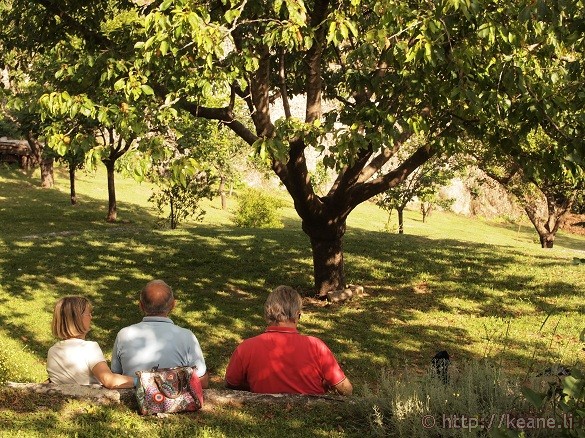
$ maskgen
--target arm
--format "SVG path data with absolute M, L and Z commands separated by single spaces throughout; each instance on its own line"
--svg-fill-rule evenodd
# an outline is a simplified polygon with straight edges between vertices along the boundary
M 232 355 L 228 364 L 225 375 L 225 384 L 226 388 L 230 389 L 239 390 L 250 391 L 250 389 L 238 352 L 237 348 Z
M 93 374 L 100 382 L 103 386 L 109 389 L 116 388 L 134 388 L 134 378 L 132 377 L 119 374 L 112 373 L 106 362 L 102 361 L 95 365 L 92 369 Z
M 348 396 L 352 394 L 353 388 L 351 383 L 339 365 L 330 349 L 326 346 L 324 342 L 316 338 L 313 338 L 319 351 L 323 377 L 323 386 L 326 391 L 333 390 L 341 395 Z M 331 382 L 338 382 L 334 384 Z
M 203 376 L 199 377 L 202 389 L 204 389 L 208 388 L 209 384 L 209 374 L 206 372 Z
M 205 361 L 201 347 L 198 340 L 193 333 L 189 331 L 190 337 L 189 341 L 191 345 L 188 348 L 189 353 L 188 365 L 195 367 L 198 378 L 199 377 L 202 388 L 207 388 L 209 383 L 209 377 Z
M 225 387 L 229 389 L 246 391 L 250 391 L 250 390 L 249 386 L 245 383 L 240 385 L 233 385 L 227 381 L 227 378 L 225 381 Z
M 111 369 L 113 373 L 123 374 L 122 364 L 121 363 L 120 358 L 118 354 L 118 343 L 119 333 L 116 337 L 113 347 L 112 352 Z
M 346 376 L 346 378 L 337 384 L 332 387 L 337 393 L 341 395 L 346 396 L 352 395 L 353 389 L 352 385 L 349 379 Z

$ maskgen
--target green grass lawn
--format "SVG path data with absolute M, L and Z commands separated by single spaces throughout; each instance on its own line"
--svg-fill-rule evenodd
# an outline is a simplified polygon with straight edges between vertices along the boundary
M 175 230 L 157 228 L 155 211 L 147 201 L 152 187 L 117 176 L 118 223 L 106 224 L 107 198 L 105 173 L 100 169 L 96 174 L 79 172 L 77 186 L 79 205 L 70 206 L 67 173 L 57 168 L 55 189 L 39 189 L 37 175 L 29 176 L 3 166 L 0 172 L 0 377 L 4 361 L 13 380 L 40 382 L 46 379 L 45 360 L 48 348 L 54 343 L 50 331 L 52 308 L 57 298 L 69 294 L 87 295 L 94 303 L 93 329 L 89 335 L 109 356 L 117 330 L 141 319 L 137 305 L 138 292 L 149 279 L 162 278 L 174 288 L 179 303 L 172 316 L 177 324 L 192 329 L 200 340 L 212 378 L 212 387 L 220 387 L 229 356 L 239 341 L 263 330 L 262 306 L 267 293 L 278 284 L 290 284 L 307 296 L 300 330 L 321 337 L 331 347 L 360 395 L 364 387 L 375 387 L 383 370 L 411 369 L 423 373 L 437 350 L 449 350 L 455 364 L 487 357 L 496 361 L 512 375 L 521 376 L 554 363 L 583 367 L 583 348 L 578 336 L 585 327 L 585 265 L 573 265 L 573 257 L 585 257 L 585 238 L 560 233 L 553 249 L 541 250 L 531 226 L 486 221 L 437 212 L 424 223 L 417 211 L 407 211 L 404 236 L 383 231 L 388 216 L 372 203 L 363 204 L 351 214 L 344 243 L 347 281 L 364 286 L 365 295 L 341 305 L 328 305 L 311 299 L 312 269 L 310 245 L 288 197 L 282 210 L 284 228 L 275 229 L 248 229 L 232 227 L 230 211 L 221 210 L 219 199 L 205 203 L 206 215 L 202 223 L 188 223 Z M 351 436 L 339 418 L 315 409 L 303 411 L 224 410 L 166 419 L 144 419 L 131 412 L 70 402 L 38 408 L 15 403 L 0 395 L 0 430 L 2 436 L 47 436 L 70 436 L 74 433 L 85 436 L 172 436 Z M 229 199 L 230 210 L 237 200 Z

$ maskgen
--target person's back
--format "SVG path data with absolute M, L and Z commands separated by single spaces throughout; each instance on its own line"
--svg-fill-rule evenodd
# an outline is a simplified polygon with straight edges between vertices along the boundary
M 112 370 L 127 375 L 133 375 L 138 371 L 150 370 L 154 367 L 163 368 L 170 368 L 180 366 L 195 366 L 203 387 L 207 387 L 208 379 L 205 361 L 198 340 L 190 330 L 176 326 L 168 315 L 175 305 L 175 300 L 171 289 L 163 280 L 153 280 L 146 285 L 140 296 L 140 308 L 146 315 L 141 322 L 121 329 L 116 338 L 112 353 Z
M 77 296 L 66 296 L 57 301 L 54 308 L 52 323 L 52 334 L 60 340 L 48 350 L 46 367 L 50 382 L 58 384 L 76 384 L 80 385 L 101 384 L 108 388 L 130 388 L 135 386 L 135 380 L 131 377 L 114 373 L 110 369 L 99 345 L 93 341 L 87 341 L 85 338 L 91 328 L 93 307 L 87 297 Z
M 298 334 L 297 327 L 303 301 L 295 290 L 287 286 L 279 286 L 269 296 L 265 304 L 265 318 L 269 325 L 263 334 L 243 341 L 232 354 L 225 375 L 226 387 L 234 389 L 249 390 L 256 393 L 281 393 L 322 394 L 332 388 L 341 394 L 348 395 L 352 394 L 352 385 L 341 369 L 334 356 L 324 342 L 317 338 Z
M 320 339 L 314 337 L 301 335 L 295 328 L 272 326 L 267 328 L 265 333 L 246 340 L 238 347 L 232 356 L 226 375 L 226 381 L 237 387 L 239 370 L 245 370 L 246 380 L 249 390 L 256 393 L 279 393 L 322 394 L 326 392 L 323 382 L 329 382 L 329 386 L 333 387 L 346 378 L 329 349 Z
M 203 360 L 203 354 L 196 338 L 190 330 L 176 326 L 168 317 L 146 316 L 141 322 L 121 329 L 116 338 L 113 349 L 112 358 L 112 370 L 128 375 L 134 375 L 136 371 L 148 370 L 154 367 L 165 368 L 180 366 L 190 366 L 194 365 L 205 373 L 205 364 Z

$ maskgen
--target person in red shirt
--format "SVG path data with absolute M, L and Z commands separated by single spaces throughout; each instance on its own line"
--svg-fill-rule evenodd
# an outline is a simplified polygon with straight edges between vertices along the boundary
M 351 382 L 345 375 L 331 351 L 324 342 L 316 337 L 301 335 L 297 329 L 302 307 L 302 298 L 293 288 L 286 286 L 279 286 L 269 294 L 264 307 L 265 318 L 268 324 L 264 333 L 245 340 L 238 346 L 230 358 L 225 377 L 226 388 L 245 390 L 257 393 L 278 393 L 323 394 L 329 390 L 333 390 L 343 395 L 351 395 L 353 390 Z

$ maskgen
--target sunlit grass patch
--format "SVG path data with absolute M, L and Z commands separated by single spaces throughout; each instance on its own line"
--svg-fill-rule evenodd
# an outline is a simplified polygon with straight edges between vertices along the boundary
M 310 240 L 303 234 L 290 200 L 282 210 L 284 229 L 234 229 L 229 218 L 237 199 L 228 199 L 228 210 L 221 210 L 217 199 L 205 203 L 208 213 L 202 223 L 189 222 L 175 230 L 158 229 L 149 203 L 147 186 L 117 177 L 120 222 L 105 224 L 105 174 L 80 174 L 78 206 L 69 205 L 66 175 L 57 171 L 57 190 L 36 189 L 36 181 L 18 173 L 0 173 L 0 223 L 4 224 L 0 241 L 0 346 L 13 380 L 39 382 L 46 379 L 45 364 L 47 350 L 55 340 L 50 333 L 52 306 L 61 295 L 84 294 L 94 303 L 94 319 L 89 338 L 98 342 L 108 358 L 118 329 L 142 319 L 137 303 L 139 291 L 149 279 L 163 278 L 174 288 L 178 303 L 171 316 L 177 324 L 192 329 L 200 340 L 212 378 L 212 387 L 222 387 L 226 364 L 237 343 L 264 330 L 263 303 L 270 290 L 280 284 L 291 284 L 304 295 L 305 306 L 299 327 L 301 332 L 322 338 L 330 346 L 360 395 L 380 381 L 382 368 L 399 376 L 406 371 L 422 376 L 436 350 L 449 350 L 456 367 L 466 362 L 490 359 L 512 376 L 521 377 L 554 362 L 576 367 L 584 364 L 580 334 L 585 325 L 585 270 L 571 260 L 585 244 L 582 237 L 562 235 L 554 249 L 545 251 L 533 243 L 533 232 L 526 226 L 519 227 L 436 212 L 423 224 L 417 211 L 407 211 L 404 236 L 382 231 L 387 216 L 372 203 L 361 204 L 350 216 L 344 242 L 347 282 L 364 286 L 364 293 L 343 304 L 329 304 L 313 299 Z M 84 436 L 322 436 L 361 436 L 372 431 L 367 419 L 349 424 L 338 410 L 262 408 L 220 408 L 195 415 L 172 416 L 167 419 L 144 418 L 120 407 L 97 407 L 79 402 L 42 407 L 41 412 L 11 409 L 7 398 L 0 397 L 0 431 L 2 436 L 41 436 L 48 429 L 56 436 L 69 436 L 77 431 Z

